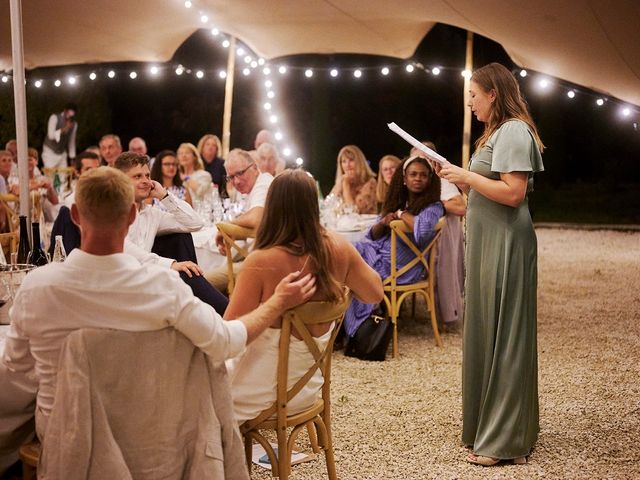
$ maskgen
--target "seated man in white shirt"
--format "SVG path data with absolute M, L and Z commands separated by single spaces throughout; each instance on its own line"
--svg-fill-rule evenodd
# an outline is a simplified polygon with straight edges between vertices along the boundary
M 88 151 L 84 151 L 76 156 L 74 164 L 75 171 L 74 175 L 76 179 L 88 171 L 99 167 L 101 161 L 99 155 L 93 152 Z M 68 194 L 63 198 L 62 203 L 70 209 L 75 200 L 74 188 L 75 190 L 75 182 L 73 182 L 72 187 Z
M 248 228 L 257 229 L 262 219 L 268 189 L 274 177 L 270 174 L 265 172 L 260 172 L 249 152 L 239 149 L 233 149 L 228 155 L 224 165 L 227 175 L 227 179 L 239 193 L 246 195 L 243 208 L 244 213 L 235 218 L 231 223 Z M 205 274 L 206 279 L 219 291 L 226 291 L 228 282 L 227 264 Z M 227 255 L 222 235 L 218 233 L 216 237 L 216 243 L 222 255 Z M 234 262 L 234 274 L 239 270 L 241 262 Z
M 126 174 L 133 183 L 137 215 L 129 230 L 125 243 L 125 251 L 134 256 L 142 263 L 157 263 L 180 272 L 182 278 L 192 289 L 196 296 L 213 307 L 218 313 L 223 314 L 229 300 L 206 281 L 202 276 L 203 272 L 197 264 L 190 260 L 178 261 L 151 252 L 157 239 L 170 233 L 188 233 L 202 229 L 203 221 L 190 205 L 169 192 L 158 182 L 150 179 L 149 157 L 132 152 L 126 152 L 119 155 L 113 166 Z M 195 257 L 190 234 L 188 237 L 193 255 L 176 251 L 180 249 L 187 251 L 188 247 L 180 243 L 164 250 L 173 250 L 174 255 Z M 145 202 L 150 198 L 158 199 L 164 208 L 153 207 Z
M 81 177 L 76 188 L 76 201 L 71 210 L 72 219 L 81 229 L 81 246 L 70 253 L 65 263 L 55 263 L 36 269 L 25 278 L 16 296 L 10 312 L 12 323 L 7 337 L 3 360 L 9 371 L 31 375 L 35 372 L 39 383 L 36 412 L 36 430 L 41 439 L 46 432 L 46 424 L 54 403 L 55 387 L 59 353 L 68 334 L 75 330 L 87 327 L 134 331 L 152 331 L 174 326 L 215 361 L 222 361 L 238 354 L 285 311 L 309 299 L 315 292 L 315 279 L 308 275 L 299 279 L 300 272 L 293 273 L 281 281 L 272 297 L 254 311 L 234 321 L 225 321 L 208 305 L 196 298 L 176 273 L 154 264 L 141 265 L 134 257 L 123 252 L 128 230 L 138 214 L 132 185 L 126 175 L 112 168 L 100 167 Z

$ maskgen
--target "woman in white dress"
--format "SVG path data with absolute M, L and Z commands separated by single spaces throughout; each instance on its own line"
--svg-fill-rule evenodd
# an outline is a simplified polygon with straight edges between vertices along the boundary
M 316 277 L 317 292 L 311 300 L 337 301 L 342 297 L 345 284 L 355 296 L 366 303 L 379 303 L 384 295 L 379 275 L 365 263 L 350 242 L 338 234 L 325 230 L 320 223 L 316 184 L 312 177 L 302 170 L 286 170 L 273 180 L 266 200 L 264 216 L 257 233 L 254 250 L 246 259 L 224 317 L 228 319 L 235 318 L 254 309 L 272 295 L 279 280 L 292 272 L 313 273 Z M 281 317 L 248 346 L 244 354 L 228 362 L 236 419 L 241 423 L 255 417 L 276 400 L 276 377 Z M 291 341 L 289 363 L 289 385 L 298 380 L 314 361 L 303 341 L 298 338 Z M 290 414 L 296 413 L 312 405 L 322 385 L 322 375 L 318 372 L 288 405 Z M 322 348 L 329 339 L 331 328 L 327 325 L 310 326 L 311 333 Z

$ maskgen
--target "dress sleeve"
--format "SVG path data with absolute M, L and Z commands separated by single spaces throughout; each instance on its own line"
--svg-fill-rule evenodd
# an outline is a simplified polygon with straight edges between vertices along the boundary
M 444 208 L 442 202 L 436 202 L 429 205 L 420 212 L 414 219 L 414 241 L 417 246 L 422 249 L 426 247 L 435 234 L 435 228 L 439 220 L 444 214 Z
M 491 171 L 500 173 L 521 172 L 535 172 L 543 170 L 541 156 L 536 144 L 527 126 L 524 122 L 515 120 L 504 123 L 496 132 L 492 140 L 492 162 Z
M 376 182 L 374 178 L 371 178 L 362 186 L 355 199 L 356 207 L 359 214 L 369 214 L 376 213 L 377 210 L 376 205 L 376 197 L 375 193 L 376 187 Z

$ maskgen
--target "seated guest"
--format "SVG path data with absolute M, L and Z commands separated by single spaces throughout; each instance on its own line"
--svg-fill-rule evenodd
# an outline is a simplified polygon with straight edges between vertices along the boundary
M 43 196 L 53 205 L 57 205 L 59 202 L 58 196 L 54 188 L 50 179 L 40 173 L 41 172 L 37 169 L 38 159 L 38 154 L 37 150 L 29 147 L 28 152 L 29 191 L 43 190 Z M 19 184 L 15 184 L 10 187 L 10 192 L 16 195 L 20 195 L 20 189 Z
M 176 328 L 215 361 L 222 361 L 239 353 L 286 310 L 310 298 L 315 293 L 314 280 L 308 275 L 300 278 L 299 271 L 288 276 L 274 289 L 274 295 L 253 311 L 235 321 L 224 321 L 213 309 L 196 298 L 175 273 L 152 264 L 142 265 L 133 257 L 123 252 L 128 229 L 138 216 L 138 207 L 130 179 L 118 170 L 103 167 L 91 171 L 80 178 L 76 191 L 76 202 L 72 207 L 71 216 L 82 232 L 81 247 L 71 252 L 64 263 L 51 264 L 33 271 L 23 281 L 10 312 L 12 323 L 7 337 L 3 360 L 10 371 L 36 375 L 39 382 L 36 412 L 36 430 L 40 438 L 46 435 L 47 421 L 55 401 L 56 377 L 59 353 L 68 334 L 75 330 L 88 327 L 134 331 L 151 331 L 171 327 Z
M 378 222 L 371 227 L 365 240 L 355 243 L 355 247 L 367 263 L 384 279 L 390 275 L 391 231 L 389 226 L 391 221 L 401 219 L 413 232 L 413 241 L 420 249 L 424 249 L 435 235 L 435 228 L 444 211 L 440 198 L 440 179 L 434 172 L 426 160 L 420 157 L 411 157 L 403 162 L 402 168 L 398 168 L 394 174 Z M 352 338 L 358 328 L 374 309 L 376 305 L 366 304 L 354 298 L 345 315 L 345 333 Z M 397 264 L 399 270 L 416 256 L 403 241 L 397 243 Z M 400 277 L 401 283 L 411 283 L 423 277 L 424 273 L 423 265 L 419 262 Z
M 274 145 L 269 143 L 263 143 L 257 148 L 256 155 L 257 158 L 256 163 L 260 172 L 268 173 L 275 177 L 276 174 L 276 170 L 279 160 L 278 152 Z
M 92 169 L 98 168 L 100 165 L 100 156 L 94 152 L 86 150 L 77 155 L 75 159 L 74 166 L 75 170 L 74 175 L 76 179 L 85 173 Z M 73 181 L 71 190 L 63 200 L 63 204 L 69 208 L 75 201 L 75 184 Z
M 212 190 L 212 177 L 204 168 L 203 164 L 197 149 L 192 143 L 182 143 L 177 150 L 179 164 L 180 174 L 184 184 L 187 188 L 193 201 L 202 201 Z
M 222 147 L 219 139 L 216 135 L 210 134 L 205 134 L 199 141 L 197 145 L 197 149 L 204 163 L 204 168 L 211 176 L 213 182 L 217 187 L 221 198 L 226 198 L 226 172 L 224 166 L 224 161 L 220 156 L 222 152 Z
M 266 200 L 264 218 L 258 230 L 254 249 L 246 259 L 224 318 L 233 318 L 251 311 L 270 297 L 280 281 L 293 271 L 310 272 L 316 277 L 317 292 L 310 300 L 341 301 L 345 284 L 363 302 L 374 303 L 382 300 L 383 293 L 381 280 L 375 271 L 366 264 L 352 245 L 344 238 L 323 228 L 320 223 L 315 180 L 302 170 L 286 170 L 273 180 Z M 236 419 L 240 422 L 254 418 L 263 410 L 269 407 L 276 399 L 276 376 L 281 318 L 277 318 L 242 355 L 229 361 L 231 384 Z M 314 364 L 314 359 L 301 339 L 292 339 L 289 360 L 289 386 L 294 383 Z M 323 381 L 319 369 L 305 387 L 290 403 L 290 415 L 313 405 Z M 315 325 L 311 331 L 320 349 L 325 347 L 331 334 L 329 325 Z
M 376 213 L 376 184 L 375 175 L 369 166 L 363 153 L 360 148 L 354 145 L 347 145 L 340 150 L 337 159 L 337 167 L 336 182 L 330 193 L 341 197 L 345 205 L 354 207 L 357 213 L 366 214 Z
M 461 221 L 466 212 L 466 203 L 461 193 L 455 185 L 441 177 L 441 194 L 440 198 L 444 205 L 447 221 L 438 241 L 436 268 L 436 296 L 435 300 L 439 322 L 450 323 L 462 320 L 464 311 L 464 235 Z M 429 141 L 423 141 L 425 145 L 436 152 L 436 146 Z M 412 155 L 424 156 L 424 154 L 414 147 L 411 151 Z
M 239 149 L 234 149 L 229 154 L 225 163 L 228 181 L 241 194 L 246 195 L 243 204 L 243 213 L 230 222 L 234 224 L 251 229 L 257 229 L 261 222 L 268 189 L 274 177 L 268 173 L 260 173 L 249 152 Z M 228 283 L 228 274 L 226 264 L 206 274 L 207 279 L 217 290 L 226 291 Z M 218 233 L 216 237 L 216 243 L 222 255 L 227 255 L 222 235 Z M 235 262 L 234 271 L 240 269 L 240 262 Z
M 13 161 L 13 157 L 10 151 L 6 150 L 0 150 L 0 193 L 8 193 L 8 182 L 12 169 Z
M 122 145 L 119 136 L 112 134 L 107 134 L 100 139 L 99 144 L 100 154 L 103 160 L 103 165 L 105 165 L 113 167 L 114 164 L 119 155 L 122 153 Z
M 401 160 L 397 157 L 393 155 L 386 155 L 381 158 L 379 162 L 376 192 L 376 201 L 380 208 L 384 202 L 391 180 L 395 171 L 401 163 Z
M 178 170 L 178 164 L 175 152 L 168 150 L 164 150 L 157 154 L 156 159 L 151 169 L 150 175 L 151 179 L 161 184 L 166 190 L 170 192 L 178 198 L 185 201 L 192 206 L 192 201 L 190 193 L 183 183 Z M 162 205 L 157 199 L 154 199 L 154 204 Z

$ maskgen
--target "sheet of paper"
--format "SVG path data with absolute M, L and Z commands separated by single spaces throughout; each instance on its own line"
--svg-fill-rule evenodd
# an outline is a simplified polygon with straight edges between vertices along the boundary
M 388 128 L 392 131 L 397 134 L 414 147 L 418 149 L 423 153 L 424 153 L 428 160 L 436 162 L 442 166 L 445 166 L 451 164 L 445 158 L 433 150 L 423 144 L 408 133 L 397 125 L 397 124 L 393 122 L 388 124 Z
M 264 449 L 260 444 L 254 443 L 252 447 L 252 462 L 260 467 L 271 470 L 271 465 Z M 307 454 L 293 450 L 291 457 L 291 466 L 295 465 L 299 463 L 310 461 L 315 459 L 316 455 L 313 453 Z M 277 456 L 277 443 L 269 442 Z

